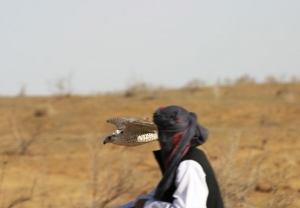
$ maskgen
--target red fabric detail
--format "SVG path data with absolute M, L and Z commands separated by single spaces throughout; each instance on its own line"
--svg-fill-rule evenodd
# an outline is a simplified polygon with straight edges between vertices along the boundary
M 190 148 L 190 144 L 191 146 L 190 142 L 185 149 L 182 155 L 182 157 L 185 156 L 185 155 Z
M 177 145 L 179 142 L 179 141 L 181 138 L 183 132 L 182 131 L 177 133 L 173 136 L 172 144 L 173 142 L 173 147 Z
M 178 123 L 182 122 L 182 120 L 178 119 L 177 120 Z
M 173 137 L 172 141 L 173 145 L 172 151 L 165 163 L 166 168 L 167 167 L 173 156 L 177 150 L 179 145 L 179 142 L 182 136 L 183 132 L 183 131 L 176 133 Z M 189 144 L 184 151 L 182 156 L 184 156 L 188 149 L 189 149 L 190 145 L 191 144 Z

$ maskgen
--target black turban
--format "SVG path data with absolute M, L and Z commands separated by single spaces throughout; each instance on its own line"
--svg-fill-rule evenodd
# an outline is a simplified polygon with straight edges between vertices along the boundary
M 208 136 L 208 130 L 199 124 L 197 122 L 197 116 L 195 113 L 189 112 L 185 109 L 179 106 L 173 106 L 161 107 L 156 110 L 153 116 L 153 122 L 157 125 L 158 129 L 159 142 L 161 149 L 162 157 L 165 167 L 164 175 L 157 187 L 154 197 L 158 200 L 160 200 L 165 192 L 171 185 L 175 175 L 176 170 L 182 157 L 185 155 L 189 148 L 198 146 L 202 144 L 207 140 Z

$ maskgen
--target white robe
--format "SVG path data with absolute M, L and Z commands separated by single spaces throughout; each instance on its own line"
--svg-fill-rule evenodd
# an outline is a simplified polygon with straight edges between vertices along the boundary
M 132 208 L 139 199 L 148 199 L 143 208 L 207 208 L 206 204 L 208 195 L 208 187 L 206 181 L 206 175 L 201 165 L 197 162 L 193 160 L 183 160 L 179 165 L 177 170 L 175 182 L 176 188 L 175 192 L 173 194 L 173 199 L 174 197 L 173 203 L 164 202 L 162 201 L 158 201 L 153 198 L 154 192 L 155 194 L 155 189 L 150 193 L 146 195 L 143 195 L 137 198 L 136 201 L 130 202 L 126 204 L 115 207 L 118 208 Z

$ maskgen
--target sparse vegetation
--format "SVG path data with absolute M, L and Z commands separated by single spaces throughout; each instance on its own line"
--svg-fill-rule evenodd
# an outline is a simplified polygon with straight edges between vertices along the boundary
M 125 92 L 124 96 L 127 97 L 133 97 L 139 94 L 143 93 L 147 93 L 149 90 L 149 86 L 145 83 L 134 83 L 136 84 L 131 84 L 127 89 Z
M 96 140 L 94 136 L 90 136 L 87 138 L 87 142 L 90 154 L 90 176 L 88 181 L 85 186 L 84 196 L 84 200 L 79 203 L 78 207 L 85 208 L 103 208 L 108 207 L 109 204 L 119 197 L 127 193 L 133 186 L 133 180 L 132 175 L 133 169 L 123 164 L 117 164 L 120 166 L 116 168 L 116 164 L 113 162 L 120 160 L 121 152 L 108 158 L 105 155 L 101 154 L 100 145 L 103 142 L 97 139 Z
M 238 78 L 237 79 L 235 82 L 236 85 L 245 85 L 254 84 L 256 83 L 255 79 L 251 77 L 248 75 L 244 75 Z
M 257 207 L 250 197 L 253 192 L 264 193 L 268 194 L 267 203 L 263 206 L 267 208 L 276 207 L 280 208 L 289 207 L 296 199 L 296 194 L 286 193 L 281 190 L 280 185 L 288 180 L 289 174 L 289 169 L 285 170 L 281 169 L 275 172 L 274 175 L 264 174 L 269 153 L 268 151 L 260 151 L 259 153 L 253 154 L 251 148 L 247 148 L 248 150 L 243 162 L 237 162 L 236 157 L 240 148 L 239 144 L 241 139 L 241 132 L 235 132 L 230 134 L 230 138 L 228 138 L 229 147 L 225 149 L 220 147 L 222 154 L 222 158 L 215 163 L 215 169 L 220 185 L 221 190 L 225 205 L 225 207 Z M 265 150 L 266 142 L 262 142 L 261 147 L 257 146 L 254 148 Z
M 185 89 L 191 92 L 195 92 L 197 91 L 205 88 L 206 84 L 203 80 L 197 79 L 193 79 L 187 83 L 184 87 L 184 89 Z
M 299 137 L 300 87 L 299 82 L 281 83 L 254 83 L 247 80 L 241 84 L 228 86 L 220 84 L 217 90 L 220 95 L 215 95 L 212 87 L 204 87 L 193 92 L 185 89 L 168 89 L 153 91 L 147 95 L 149 88 L 142 85 L 137 94 L 133 89 L 133 96 L 126 97 L 122 94 L 100 95 L 87 97 L 74 95 L 66 99 L 56 99 L 56 97 L 0 97 L 0 161 L 9 161 L 5 166 L 1 166 L 0 179 L 0 208 L 17 207 L 29 208 L 54 207 L 76 208 L 80 207 L 91 208 L 110 207 L 130 201 L 140 195 L 151 191 L 160 179 L 161 174 L 151 152 L 159 147 L 157 142 L 134 148 L 127 148 L 114 145 L 102 145 L 103 139 L 115 129 L 105 122 L 107 118 L 116 116 L 151 117 L 153 112 L 157 107 L 172 104 L 181 105 L 198 114 L 198 120 L 210 130 L 210 138 L 203 148 L 212 164 L 218 177 L 224 198 L 227 207 L 268 208 L 300 207 L 300 179 L 299 175 L 300 169 Z M 51 103 L 51 109 L 55 109 L 55 113 L 47 113 L 46 103 Z M 285 97 L 292 92 L 293 98 Z M 87 134 L 91 136 L 86 144 Z M 154 99 L 145 99 L 151 95 Z
M 56 79 L 49 83 L 50 90 L 54 93 L 54 96 L 61 97 L 69 97 L 73 94 L 72 77 L 72 73 L 71 73 L 66 76 Z
M 27 121 L 22 121 L 19 119 L 13 118 L 9 119 L 9 120 L 12 131 L 14 144 L 12 149 L 8 149 L 6 153 L 16 153 L 20 155 L 24 155 L 28 153 L 28 150 L 30 146 L 40 138 L 40 134 L 42 133 L 42 126 L 40 123 L 36 125 L 33 129 L 29 130 L 30 129 L 21 129 L 24 131 L 21 131 L 20 125 L 21 121 L 23 123 Z
M 24 190 L 17 190 L 22 193 L 15 194 L 17 195 L 15 196 L 11 196 L 7 197 L 10 199 L 6 199 L 4 198 L 5 194 L 6 194 L 4 189 L 3 188 L 3 182 L 6 176 L 6 170 L 8 165 L 8 161 L 6 160 L 5 159 L 2 163 L 2 165 L 0 175 L 0 201 L 1 207 L 6 208 L 12 208 L 17 206 L 25 202 L 32 200 L 32 197 L 34 189 L 36 184 L 36 180 L 34 179 L 32 183 L 31 187 L 27 188 Z
M 18 97 L 22 97 L 26 96 L 26 84 L 22 84 L 22 85 L 19 91 L 18 96 Z

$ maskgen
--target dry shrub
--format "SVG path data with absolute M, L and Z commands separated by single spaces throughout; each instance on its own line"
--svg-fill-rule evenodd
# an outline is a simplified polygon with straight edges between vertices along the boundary
M 214 100 L 219 100 L 221 96 L 221 92 L 220 87 L 218 84 L 215 84 L 212 88 L 214 98 L 216 99 Z
M 281 82 L 279 79 L 273 76 L 268 76 L 266 77 L 264 82 L 267 84 L 274 85 L 282 83 Z
M 268 157 L 268 153 L 264 150 L 259 154 L 254 155 L 249 151 L 247 157 L 241 161 L 238 161 L 236 157 L 238 152 L 239 147 L 240 133 L 236 131 L 229 139 L 229 147 L 221 147 L 222 157 L 213 164 L 214 168 L 220 187 L 225 206 L 226 208 L 237 207 L 253 208 L 257 207 L 251 196 L 255 191 L 259 192 L 263 192 L 270 195 L 266 198 L 265 207 L 268 208 L 286 208 L 291 206 L 296 199 L 297 193 L 293 194 L 290 194 L 280 190 L 280 186 L 287 180 L 289 171 L 278 170 L 278 171 L 271 175 L 268 169 L 264 167 L 266 161 Z
M 295 100 L 295 93 L 289 90 L 283 86 L 281 87 L 280 88 L 276 90 L 276 96 L 277 98 L 281 98 L 285 100 L 287 102 L 294 102 Z
M 129 85 L 129 86 L 126 90 L 124 96 L 127 97 L 132 97 L 136 96 L 140 94 L 145 94 L 149 93 L 150 90 L 150 86 L 148 84 L 144 83 L 136 83 Z
M 31 187 L 22 191 L 21 188 L 15 192 L 13 196 L 8 199 L 5 196 L 4 198 L 5 193 L 5 189 L 3 189 L 3 181 L 5 180 L 6 170 L 8 165 L 8 161 L 6 158 L 4 161 L 3 159 L 0 175 L 0 201 L 1 207 L 6 208 L 12 208 L 17 206 L 25 202 L 32 200 L 33 196 L 33 194 L 36 184 L 36 179 L 33 180 Z
M 23 120 L 19 118 L 9 118 L 9 123 L 12 130 L 13 138 L 12 147 L 9 148 L 4 151 L 7 153 L 16 153 L 20 155 L 24 155 L 28 154 L 28 150 L 31 145 L 39 139 L 43 131 L 43 127 L 41 122 L 37 124 L 32 128 L 27 127 L 23 127 L 26 126 L 22 124 L 26 124 L 27 120 Z
M 54 109 L 53 106 L 48 104 L 49 105 L 41 105 L 37 106 L 34 112 L 34 116 L 37 117 L 42 117 L 52 115 L 54 113 Z
M 18 94 L 17 97 L 25 97 L 26 95 L 26 84 L 22 84 Z
M 273 174 L 269 175 L 263 180 L 265 184 L 265 186 L 270 194 L 270 195 L 266 208 L 287 208 L 291 206 L 295 200 L 298 194 L 296 192 L 292 194 L 288 193 L 286 193 L 283 189 L 282 191 L 282 186 L 287 180 L 291 171 L 291 169 L 280 169 L 279 171 Z M 284 187 L 288 189 L 290 187 Z
M 235 85 L 244 85 L 255 84 L 256 82 L 254 78 L 252 78 L 248 75 L 244 75 L 240 77 L 235 80 Z
M 195 92 L 200 90 L 204 88 L 205 88 L 206 85 L 205 82 L 199 79 L 195 78 L 196 79 L 193 79 L 186 84 L 183 88 L 184 89 L 191 92 Z
M 81 200 L 73 207 L 90 208 L 100 208 L 111 207 L 111 203 L 113 203 L 116 199 L 125 194 L 133 187 L 133 174 L 131 170 L 124 160 L 123 166 L 117 166 L 119 162 L 116 163 L 117 160 L 124 158 L 124 156 L 122 152 L 112 155 L 108 157 L 99 150 L 99 145 L 103 145 L 101 141 L 94 136 L 87 136 L 87 143 L 89 150 L 91 160 L 90 161 L 90 176 L 88 180 L 84 186 L 84 192 Z
M 296 84 L 300 83 L 300 78 L 296 76 L 292 76 L 290 81 L 292 84 Z
M 137 82 L 129 85 L 129 87 L 125 90 L 124 95 L 126 98 L 130 98 L 137 97 L 142 98 L 140 99 L 144 101 L 147 100 L 153 100 L 159 96 L 165 89 L 163 86 L 153 86 L 149 84 L 142 82 Z
M 50 82 L 49 84 L 50 90 L 54 92 L 54 95 L 58 97 L 58 98 L 65 97 L 69 97 L 73 94 L 72 77 L 73 79 L 72 73 L 69 73 L 68 75 L 57 79 Z
M 258 181 L 261 165 L 262 161 L 266 158 L 261 158 L 261 160 L 256 163 L 256 167 L 249 171 L 249 167 L 253 167 L 253 163 L 255 158 L 250 156 L 244 162 L 244 164 L 238 164 L 236 157 L 239 145 L 240 133 L 235 133 L 229 140 L 230 147 L 227 148 L 225 147 L 222 148 L 222 157 L 217 162 L 214 167 L 220 186 L 225 206 L 226 207 L 250 207 L 253 205 L 249 199 L 250 193 L 255 187 L 257 181 Z

